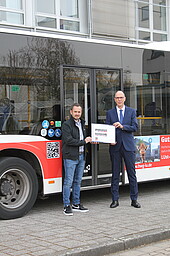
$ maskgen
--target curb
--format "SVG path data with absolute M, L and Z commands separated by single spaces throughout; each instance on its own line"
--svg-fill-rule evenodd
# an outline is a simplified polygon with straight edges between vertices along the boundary
M 168 229 L 153 229 L 155 230 L 150 230 L 146 232 L 142 232 L 135 234 L 119 238 L 119 239 L 115 240 L 110 243 L 101 244 L 93 246 L 89 246 L 85 248 L 80 248 L 72 249 L 69 253 L 68 251 L 64 253 L 64 252 L 55 255 L 62 256 L 103 256 L 109 254 L 118 252 L 144 245 L 149 244 L 170 238 L 170 230 Z M 54 256 L 54 254 L 52 255 L 47 255 L 50 256 Z

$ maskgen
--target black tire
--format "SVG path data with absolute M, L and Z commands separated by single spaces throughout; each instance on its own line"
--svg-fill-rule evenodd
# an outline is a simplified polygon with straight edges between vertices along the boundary
M 34 169 L 29 163 L 22 159 L 15 157 L 4 157 L 0 159 L 0 219 L 9 219 L 18 218 L 23 216 L 31 209 L 35 202 L 37 197 L 38 191 L 38 183 L 37 176 Z

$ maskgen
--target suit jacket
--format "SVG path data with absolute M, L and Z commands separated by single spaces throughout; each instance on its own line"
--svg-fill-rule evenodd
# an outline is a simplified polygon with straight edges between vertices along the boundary
M 122 144 L 122 142 L 126 151 L 134 151 L 136 150 L 135 143 L 134 139 L 133 132 L 136 132 L 138 128 L 138 125 L 136 117 L 136 110 L 126 106 L 125 107 L 124 117 L 123 120 L 122 124 L 124 129 L 116 128 L 116 142 L 118 142 L 114 145 L 110 145 L 110 153 L 119 150 Z M 114 109 L 109 110 L 106 115 L 106 124 L 113 125 L 113 123 L 118 122 L 120 122 L 119 121 L 116 108 L 112 108 Z

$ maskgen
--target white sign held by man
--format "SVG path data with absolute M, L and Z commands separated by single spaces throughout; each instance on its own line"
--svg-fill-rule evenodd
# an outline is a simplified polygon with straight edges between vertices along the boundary
M 113 125 L 99 124 L 92 123 L 91 126 L 92 135 L 91 133 L 92 141 L 92 142 L 96 142 L 109 143 L 113 143 L 117 142 L 115 140 L 115 127 Z

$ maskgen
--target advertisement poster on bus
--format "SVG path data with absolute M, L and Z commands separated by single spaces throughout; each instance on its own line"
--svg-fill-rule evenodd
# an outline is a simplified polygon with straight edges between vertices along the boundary
M 140 169 L 157 167 L 166 166 L 170 165 L 170 135 L 156 135 L 152 136 L 139 136 L 135 137 L 136 149 L 136 163 L 135 165 L 136 169 Z

